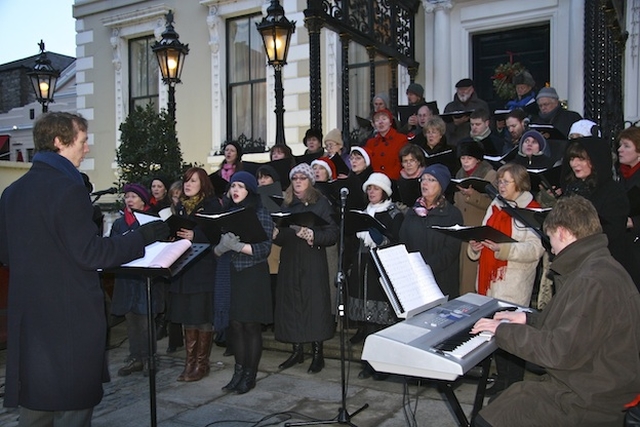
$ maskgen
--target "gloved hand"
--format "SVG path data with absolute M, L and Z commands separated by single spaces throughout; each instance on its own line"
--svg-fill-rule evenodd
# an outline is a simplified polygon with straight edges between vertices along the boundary
M 220 243 L 214 248 L 214 253 L 219 256 L 231 250 L 232 250 L 232 246 L 234 241 L 239 241 L 239 238 L 232 233 L 226 233 L 221 235 Z
M 300 227 L 300 229 L 296 232 L 296 236 L 304 240 L 311 246 L 313 245 L 314 237 L 314 232 L 312 229 L 305 227 Z
M 380 245 L 382 244 L 384 240 L 384 236 L 377 228 L 373 227 L 372 227 L 368 229 L 369 234 L 371 238 L 376 244 L 376 245 Z
M 241 242 L 239 237 L 232 233 L 226 233 L 231 236 L 231 240 L 228 241 L 230 242 L 225 243 L 228 248 L 236 252 L 240 252 L 244 247 L 245 243 Z
M 170 229 L 168 225 L 163 221 L 153 221 L 139 227 L 137 230 L 143 237 L 145 244 L 145 246 L 160 240 L 167 240 L 170 234 Z

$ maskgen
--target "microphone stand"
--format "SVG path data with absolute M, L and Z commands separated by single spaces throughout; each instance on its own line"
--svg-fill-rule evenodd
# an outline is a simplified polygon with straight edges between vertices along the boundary
M 341 424 L 356 427 L 350 420 L 362 411 L 369 407 L 368 402 L 352 414 L 349 414 L 346 408 L 347 391 L 346 366 L 346 351 L 345 347 L 346 335 L 346 327 L 345 304 L 346 298 L 345 275 L 343 271 L 344 236 L 346 198 L 348 194 L 348 190 L 344 187 L 341 191 L 341 199 L 340 222 L 338 264 L 338 271 L 336 276 L 337 296 L 337 314 L 340 320 L 340 351 L 341 373 L 341 405 L 337 416 L 329 420 L 319 420 L 306 422 L 284 423 L 285 427 L 296 426 L 321 425 Z

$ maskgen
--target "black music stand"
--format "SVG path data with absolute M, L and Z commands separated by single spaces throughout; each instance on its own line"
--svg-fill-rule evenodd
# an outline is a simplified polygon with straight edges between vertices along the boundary
M 154 317 L 152 309 L 152 294 L 151 290 L 153 279 L 159 277 L 170 278 L 176 276 L 181 272 L 192 262 L 210 248 L 210 244 L 200 244 L 194 243 L 170 268 L 163 268 L 127 267 L 122 266 L 109 270 L 114 273 L 123 273 L 139 275 L 146 278 L 147 309 L 148 343 L 149 390 L 150 398 L 150 426 L 157 427 L 156 400 L 156 385 L 155 378 L 156 370 L 155 355 L 153 350 L 156 338 Z

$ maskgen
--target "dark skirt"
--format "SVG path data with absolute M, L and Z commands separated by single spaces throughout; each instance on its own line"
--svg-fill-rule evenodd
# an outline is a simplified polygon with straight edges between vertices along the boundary
M 231 288 L 230 319 L 241 322 L 254 322 L 266 324 L 273 323 L 272 299 L 271 290 L 271 280 L 269 270 L 268 263 L 265 261 L 240 271 L 231 266 Z
M 170 318 L 172 322 L 188 325 L 197 325 L 209 323 L 213 323 L 213 292 L 203 292 L 201 293 L 186 294 L 182 293 L 170 293 L 171 304 L 170 307 Z

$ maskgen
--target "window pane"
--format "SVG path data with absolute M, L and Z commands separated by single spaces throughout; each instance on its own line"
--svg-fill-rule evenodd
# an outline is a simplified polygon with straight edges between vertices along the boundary
M 233 83 L 241 81 L 245 81 L 249 79 L 249 69 L 250 71 L 249 54 L 249 19 L 242 19 L 231 21 L 229 25 L 229 40 L 230 44 L 229 55 L 229 82 Z
M 251 86 L 247 85 L 240 86 L 232 87 L 232 98 L 233 108 L 232 113 L 234 120 L 232 132 L 233 138 L 236 139 L 242 134 L 248 137 L 252 137 L 251 124 L 251 95 L 250 90 Z
M 252 136 L 254 140 L 260 139 L 266 142 L 267 128 L 266 94 L 267 87 L 266 82 L 262 82 L 254 85 L 254 90 L 252 106 L 253 106 L 253 132 Z
M 250 59 L 251 63 L 251 79 L 255 80 L 258 79 L 265 79 L 266 75 L 267 60 L 262 39 L 260 34 L 256 28 L 256 23 L 262 21 L 262 15 L 252 17 L 249 27 L 251 55 Z
M 159 70 L 156 58 L 151 49 L 151 45 L 154 41 L 153 35 L 145 38 L 131 40 L 129 44 L 129 70 L 130 94 L 129 105 L 131 110 L 138 105 L 143 106 L 150 102 L 157 105 L 157 101 L 159 90 Z

